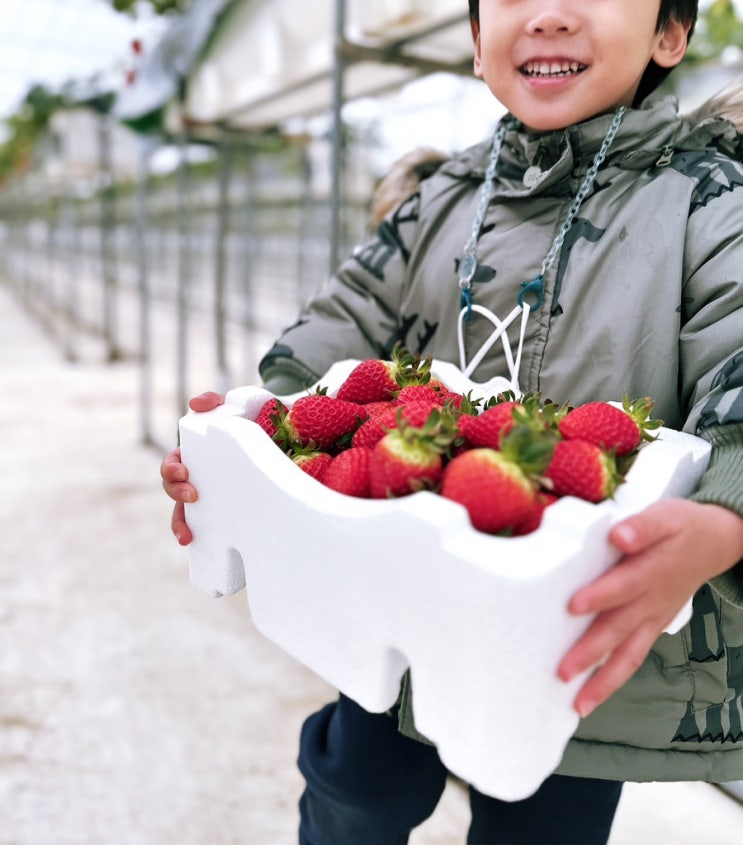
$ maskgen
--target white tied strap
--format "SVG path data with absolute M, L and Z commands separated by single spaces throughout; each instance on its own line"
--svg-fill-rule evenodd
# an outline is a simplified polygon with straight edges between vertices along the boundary
M 506 381 L 508 385 L 505 389 L 512 390 L 515 394 L 520 395 L 519 374 L 526 331 L 531 309 L 528 304 L 517 305 L 505 319 L 501 320 L 487 308 L 474 303 L 461 309 L 458 320 L 458 336 L 460 369 L 469 379 L 497 341 L 502 341 L 509 377 Z M 466 359 L 465 344 L 465 322 L 474 313 L 484 316 L 495 328 L 495 329 L 468 363 Z M 506 329 L 521 315 L 519 340 L 515 360 Z

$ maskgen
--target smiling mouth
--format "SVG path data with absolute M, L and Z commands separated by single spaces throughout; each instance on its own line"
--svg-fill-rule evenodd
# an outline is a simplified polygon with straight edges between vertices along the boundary
M 587 65 L 574 61 L 530 61 L 521 66 L 520 72 L 526 76 L 532 78 L 559 78 L 577 75 L 581 73 L 587 69 Z

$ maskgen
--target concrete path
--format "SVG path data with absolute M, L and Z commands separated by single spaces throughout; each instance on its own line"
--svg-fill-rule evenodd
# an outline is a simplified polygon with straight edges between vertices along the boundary
M 66 363 L 4 288 L 0 289 L 0 644 L 0 845 L 291 845 L 296 842 L 297 802 L 302 785 L 294 764 L 298 731 L 305 714 L 331 698 L 334 691 L 259 635 L 252 626 L 243 595 L 212 601 L 189 585 L 186 556 L 169 534 L 170 505 L 161 490 L 158 470 L 161 454 L 138 444 L 137 369 L 131 364 Z M 739 845 L 743 832 L 743 807 L 718 789 L 704 784 L 627 785 L 610 845 Z M 434 816 L 411 837 L 411 845 L 462 845 L 469 811 L 464 793 L 452 782 Z

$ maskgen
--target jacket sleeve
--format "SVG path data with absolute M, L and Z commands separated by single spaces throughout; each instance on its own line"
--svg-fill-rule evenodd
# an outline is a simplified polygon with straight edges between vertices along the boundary
M 303 310 L 296 322 L 285 331 L 260 363 L 260 373 L 265 383 L 275 386 L 293 385 L 294 390 L 307 386 L 318 380 L 334 362 L 350 358 L 389 357 L 396 342 L 404 339 L 404 327 L 400 322 L 400 305 L 407 278 L 409 256 L 418 232 L 420 194 L 416 192 L 386 217 L 375 234 L 366 244 L 359 246 Z
M 711 443 L 712 449 L 710 465 L 698 488 L 690 498 L 695 501 L 723 506 L 743 516 L 743 434 L 743 423 L 730 423 L 725 425 L 705 428 L 700 435 Z M 713 588 L 727 600 L 737 606 L 743 608 L 743 560 L 734 567 L 711 581 Z
M 712 447 L 710 466 L 691 498 L 696 501 L 724 506 L 743 516 L 743 350 L 743 166 L 721 156 L 717 163 L 697 185 L 689 220 L 685 260 L 687 280 L 684 291 L 684 311 L 680 339 L 682 400 L 690 410 L 684 429 L 709 441 Z M 743 567 L 742 563 L 713 581 L 713 586 L 728 600 L 743 607 Z
M 706 182 L 698 183 L 688 223 L 685 253 L 685 276 L 680 337 L 681 382 L 680 387 L 683 406 L 689 410 L 684 429 L 697 434 L 711 427 L 743 422 L 743 166 L 724 158 L 729 169 L 726 174 L 711 171 Z

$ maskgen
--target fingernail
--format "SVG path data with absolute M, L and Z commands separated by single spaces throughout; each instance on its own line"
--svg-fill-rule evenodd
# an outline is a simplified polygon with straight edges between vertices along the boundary
M 579 599 L 573 599 L 570 603 L 569 607 L 569 611 L 571 615 L 579 616 L 588 613 L 589 609 L 587 604 L 585 600 Z
M 560 680 L 565 683 L 568 683 L 574 679 L 578 673 L 576 669 L 572 668 L 567 668 L 560 666 L 557 673 Z
M 586 701 L 580 703 L 577 707 L 577 712 L 581 718 L 585 718 L 591 714 L 596 708 L 596 704 L 591 702 L 584 702 Z
M 177 542 L 180 544 L 182 543 L 182 534 L 179 532 L 175 532 L 174 531 Z
M 620 540 L 627 545 L 634 545 L 637 535 L 636 530 L 629 525 L 621 524 L 614 529 L 616 538 Z

